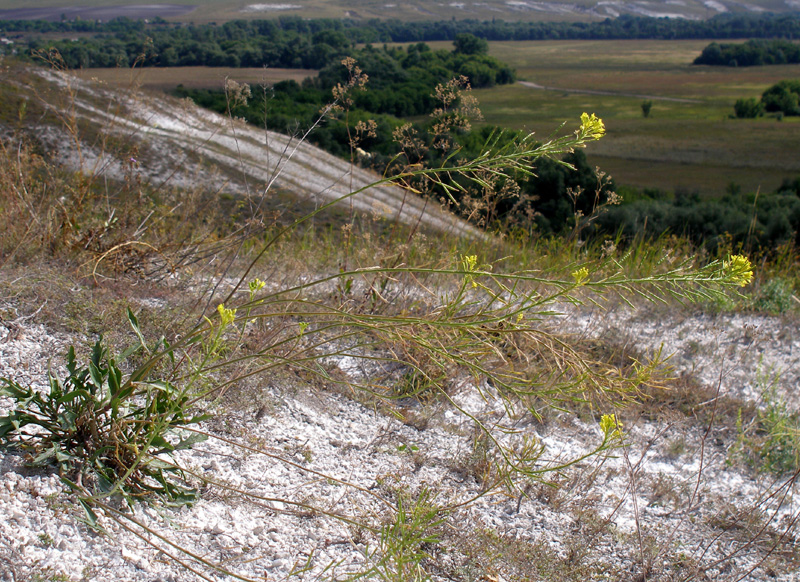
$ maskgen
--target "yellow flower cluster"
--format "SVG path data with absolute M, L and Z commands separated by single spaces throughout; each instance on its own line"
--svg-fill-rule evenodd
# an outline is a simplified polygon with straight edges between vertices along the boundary
M 253 295 L 265 287 L 266 283 L 258 278 L 256 278 L 248 284 L 251 295 Z
M 742 255 L 732 255 L 729 260 L 723 262 L 723 269 L 727 278 L 737 285 L 744 287 L 752 281 L 753 277 L 753 273 L 752 266 L 748 258 Z
M 477 266 L 477 255 L 463 255 L 462 258 L 462 267 L 464 271 L 475 271 Z
M 220 304 L 217 309 L 221 319 L 222 325 L 225 326 L 230 325 L 234 321 L 237 309 L 229 309 L 224 307 L 224 304 Z
M 585 267 L 583 267 L 571 273 L 572 276 L 576 285 L 581 285 L 587 280 L 589 276 L 589 270 Z
M 587 138 L 596 140 L 601 138 L 605 133 L 605 127 L 602 120 L 593 113 L 590 115 L 584 112 L 581 116 L 580 134 Z
M 600 428 L 606 439 L 617 438 L 622 438 L 621 429 L 622 425 L 616 418 L 614 414 L 603 414 L 600 423 Z

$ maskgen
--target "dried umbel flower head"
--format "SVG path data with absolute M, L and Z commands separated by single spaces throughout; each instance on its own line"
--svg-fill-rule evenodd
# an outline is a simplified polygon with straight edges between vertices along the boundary
M 364 90 L 369 78 L 357 64 L 355 59 L 351 57 L 346 57 L 341 62 L 348 72 L 348 80 L 346 84 L 339 83 L 331 90 L 334 98 L 334 103 L 325 110 L 329 112 L 339 112 L 350 108 L 353 104 L 350 94 L 353 89 Z
M 252 96 L 250 85 L 246 83 L 239 83 L 234 80 L 227 78 L 225 82 L 225 91 L 227 100 L 231 107 L 246 106 L 250 97 Z

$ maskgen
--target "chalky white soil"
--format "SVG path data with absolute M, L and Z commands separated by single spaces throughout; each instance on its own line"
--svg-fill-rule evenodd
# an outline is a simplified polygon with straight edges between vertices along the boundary
M 146 581 L 202 579 L 171 556 L 202 570 L 210 580 L 234 580 L 233 575 L 202 568 L 189 554 L 250 580 L 332 580 L 363 568 L 374 559 L 378 538 L 329 515 L 335 514 L 375 525 L 391 517 L 387 501 L 399 488 L 416 494 L 426 488 L 436 493 L 437 505 L 455 506 L 480 494 L 480 485 L 464 469 L 473 447 L 471 421 L 451 407 L 441 405 L 426 428 L 419 430 L 333 391 L 285 389 L 268 384 L 256 400 L 269 405 L 234 413 L 221 412 L 202 427 L 214 436 L 178 457 L 181 463 L 206 479 L 198 504 L 176 510 L 139 504 L 118 523 L 103 517 L 103 536 L 81 524 L 79 506 L 54 473 L 26 468 L 21 456 L 5 452 L 0 459 L 0 564 L 0 581 L 48 579 Z M 653 571 L 670 573 L 683 580 L 689 573 L 675 568 L 676 554 L 699 563 L 707 579 L 719 580 L 793 580 L 794 572 L 771 570 L 763 544 L 749 544 L 736 527 L 714 528 L 738 512 L 759 511 L 775 531 L 790 530 L 800 511 L 793 487 L 729 467 L 725 443 L 681 423 L 644 421 L 624 428 L 629 447 L 610 456 L 587 460 L 562 473 L 559 489 L 534 484 L 523 498 L 491 493 L 449 513 L 442 532 L 443 543 L 432 549 L 427 565 L 442 580 L 521 580 L 496 557 L 490 570 L 478 571 L 468 565 L 459 550 L 474 530 L 492 531 L 508 540 L 540 545 L 562 557 L 581 545 L 598 579 L 631 580 L 641 571 L 639 542 L 658 545 Z M 761 316 L 652 313 L 619 309 L 598 320 L 599 314 L 580 311 L 553 323 L 574 333 L 627 335 L 640 341 L 640 350 L 663 344 L 677 368 L 693 368 L 699 380 L 716 384 L 722 371 L 723 392 L 757 398 L 760 370 L 785 371 L 782 390 L 796 386 L 793 367 L 800 345 L 780 319 Z M 463 385 L 454 400 L 481 420 L 511 423 L 547 446 L 544 458 L 553 463 L 578 457 L 602 439 L 597 424 L 563 413 L 541 425 L 528 417 L 509 419 L 497 401 L 481 399 L 474 387 Z M 0 328 L 0 374 L 44 390 L 48 366 L 58 367 L 70 338 L 50 333 L 40 325 L 24 324 L 13 332 Z M 602 534 L 583 538 L 580 532 L 589 527 L 587 508 L 608 525 Z M 360 373 L 351 360 L 341 359 L 340 368 L 356 377 Z M 672 446 L 680 438 L 686 450 L 676 453 Z M 10 400 L 0 400 L 0 411 L 9 409 Z M 732 552 L 735 558 L 715 563 Z

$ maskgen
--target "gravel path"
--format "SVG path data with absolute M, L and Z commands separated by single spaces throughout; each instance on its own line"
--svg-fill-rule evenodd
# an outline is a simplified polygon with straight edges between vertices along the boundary
M 602 95 L 628 97 L 650 100 L 689 103 L 702 103 L 698 100 L 685 98 L 676 98 L 663 96 L 635 94 L 631 93 L 610 91 L 581 89 L 572 89 L 544 86 L 533 82 L 525 81 L 518 81 L 518 84 L 532 89 L 552 91 L 567 93 Z

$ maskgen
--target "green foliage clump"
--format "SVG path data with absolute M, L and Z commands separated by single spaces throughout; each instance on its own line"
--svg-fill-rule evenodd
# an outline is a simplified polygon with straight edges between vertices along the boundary
M 734 113 L 737 118 L 754 118 L 762 116 L 765 111 L 775 114 L 779 120 L 784 116 L 800 116 L 800 80 L 783 80 L 765 90 L 759 102 L 754 98 L 741 99 L 737 100 L 734 106 Z
M 778 192 L 762 195 L 730 193 L 718 200 L 701 200 L 699 196 L 684 192 L 677 192 L 672 200 L 654 199 L 641 199 L 611 208 L 597 219 L 594 232 L 608 236 L 621 235 L 624 239 L 631 240 L 637 237 L 654 238 L 667 234 L 683 236 L 712 252 L 723 246 L 730 244 L 734 247 L 743 247 L 768 252 L 786 243 L 800 244 L 800 198 L 791 190 L 781 188 Z
M 751 119 L 763 116 L 764 112 L 764 104 L 753 98 L 748 98 L 746 99 L 740 99 L 735 102 L 734 109 L 735 117 L 742 119 Z
M 766 40 L 760 39 L 753 39 L 739 44 L 720 44 L 713 42 L 703 49 L 702 53 L 693 62 L 697 65 L 704 65 L 742 67 L 800 63 L 800 45 L 787 40 L 779 39 Z
M 774 112 L 789 116 L 795 116 L 800 115 L 800 80 L 783 80 L 766 90 L 763 94 L 761 100 L 765 110 L 769 112 Z
M 37 466 L 52 465 L 58 467 L 63 480 L 80 494 L 100 498 L 118 493 L 129 503 L 153 494 L 170 503 L 182 504 L 194 502 L 198 493 L 183 481 L 184 474 L 180 468 L 162 457 L 192 446 L 206 437 L 195 433 L 180 434 L 181 429 L 206 418 L 188 416 L 188 395 L 166 380 L 147 378 L 138 373 L 125 379 L 118 363 L 98 339 L 86 367 L 79 366 L 74 349 L 70 347 L 66 360 L 67 376 L 63 379 L 49 374 L 49 392 L 42 393 L 8 378 L 0 378 L 0 395 L 9 397 L 16 402 L 15 410 L 0 418 L 0 447 L 21 449 L 28 454 L 31 464 Z M 89 502 L 83 501 L 90 520 L 95 521 Z M 130 349 L 121 356 L 122 361 L 139 349 Z M 133 314 L 129 311 L 130 320 L 138 332 L 138 325 Z M 29 426 L 38 428 L 32 431 L 24 430 Z
M 782 277 L 774 277 L 759 286 L 751 300 L 750 306 L 753 309 L 773 314 L 778 314 L 785 313 L 798 306 L 793 298 L 794 290 L 792 282 Z
M 737 441 L 731 452 L 730 458 L 734 461 L 742 461 L 757 471 L 780 475 L 796 472 L 800 467 L 800 415 L 795 411 L 791 411 L 784 400 L 778 397 L 773 383 L 764 390 L 762 397 L 764 406 L 758 410 L 754 419 L 748 423 L 743 423 L 741 411 L 737 422 L 738 436 Z

